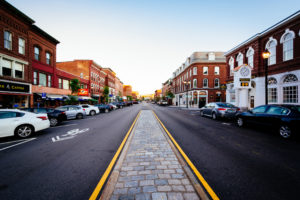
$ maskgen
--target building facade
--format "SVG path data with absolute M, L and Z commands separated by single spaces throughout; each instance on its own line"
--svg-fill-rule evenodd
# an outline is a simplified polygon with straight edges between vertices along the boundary
M 128 96 L 132 96 L 132 86 L 130 85 L 123 85 L 123 98 L 127 99 Z
M 210 102 L 218 102 L 225 101 L 225 92 L 224 88 L 226 79 L 226 62 L 223 52 L 194 52 L 191 56 L 187 58 L 186 62 L 181 65 L 173 74 L 172 88 L 175 93 L 175 97 L 173 100 L 173 104 L 179 106 L 186 106 L 187 103 L 189 107 L 201 107 Z
M 116 74 L 112 69 L 108 68 L 103 68 L 103 71 L 107 74 L 106 76 L 105 83 L 107 87 L 108 85 L 109 91 L 109 102 L 115 101 L 117 94 L 116 95 L 115 84 Z
M 300 10 L 294 14 L 281 21 L 262 32 L 257 34 L 225 53 L 227 66 L 227 82 L 226 101 L 242 108 L 248 109 L 265 104 L 265 76 L 264 61 L 262 57 L 262 52 L 266 49 L 270 52 L 270 56 L 268 60 L 268 103 L 277 104 L 300 104 L 299 98 L 300 88 Z M 249 70 L 250 77 L 247 81 L 249 86 L 241 87 L 243 78 L 242 77 L 243 73 L 245 74 L 247 66 Z
M 115 79 L 115 91 L 116 95 L 119 99 L 120 100 L 123 96 L 123 83 L 117 76 Z

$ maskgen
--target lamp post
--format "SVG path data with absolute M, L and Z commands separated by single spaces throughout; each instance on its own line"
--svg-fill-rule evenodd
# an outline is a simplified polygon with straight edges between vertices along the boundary
M 188 108 L 188 86 L 190 83 L 190 81 L 183 81 L 183 82 L 186 87 L 186 108 Z
M 266 49 L 262 54 L 263 60 L 264 60 L 265 76 L 265 105 L 268 105 L 268 59 L 270 56 L 270 52 Z

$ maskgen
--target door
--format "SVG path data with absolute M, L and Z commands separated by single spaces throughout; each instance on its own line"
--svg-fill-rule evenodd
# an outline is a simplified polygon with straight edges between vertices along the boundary
M 207 111 L 207 115 L 211 116 L 213 111 L 216 106 L 216 104 L 214 103 L 210 103 L 208 108 Z
M 22 116 L 17 117 L 17 112 L 4 111 L 0 111 L 0 137 L 13 136 L 14 134 L 14 130 L 17 126 L 19 124 L 20 118 Z
M 72 119 L 76 118 L 77 111 L 76 107 L 68 107 L 68 112 L 67 110 L 69 117 L 70 115 L 71 120 Z
M 287 108 L 282 107 L 278 106 L 269 106 L 269 107 L 266 112 L 265 123 L 268 126 L 274 126 L 278 125 L 278 127 L 281 123 L 282 122 L 281 119 L 283 117 L 289 113 L 289 109 Z
M 265 113 L 268 108 L 268 106 L 266 105 L 262 106 L 260 106 L 253 109 L 252 110 L 252 116 L 251 114 L 248 118 L 248 122 L 253 123 L 259 125 L 264 125 L 266 118 L 266 113 Z
M 201 107 L 205 106 L 206 102 L 206 98 L 204 97 L 205 98 L 201 97 L 199 99 L 199 108 L 203 108 Z

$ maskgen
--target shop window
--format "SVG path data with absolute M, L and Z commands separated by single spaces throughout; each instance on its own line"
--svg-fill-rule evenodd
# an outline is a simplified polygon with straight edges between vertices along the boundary
M 51 65 L 51 54 L 48 52 L 46 52 L 46 64 Z
M 203 73 L 204 75 L 208 75 L 208 67 L 203 67 Z
M 48 75 L 48 87 L 51 87 L 52 85 L 52 79 L 51 75 Z
M 37 85 L 38 80 L 37 79 L 37 73 L 38 72 L 34 71 L 33 76 L 33 84 L 36 85 Z
M 18 49 L 18 52 L 23 55 L 25 55 L 25 40 L 23 38 L 19 38 L 18 44 L 19 42 L 18 47 L 19 45 Z
M 208 86 L 208 79 L 206 78 L 204 79 L 203 80 L 203 88 L 207 88 Z
M 276 103 L 277 101 L 277 88 L 268 88 L 268 102 L 271 103 Z
M 63 80 L 63 89 L 69 89 L 70 88 L 69 85 L 69 80 Z
M 214 81 L 214 86 L 215 88 L 219 88 L 219 79 L 217 77 Z
M 4 48 L 11 50 L 12 50 L 12 33 L 8 31 L 4 31 Z
M 283 102 L 286 103 L 298 103 L 298 86 L 290 86 L 286 87 L 283 87 Z
M 23 79 L 23 75 L 24 69 L 23 64 L 18 63 L 16 62 L 14 66 L 15 79 L 16 78 Z
M 34 47 L 34 59 L 40 61 L 40 49 L 38 47 Z
M 217 66 L 215 66 L 214 71 L 215 75 L 219 75 L 220 72 L 220 68 Z
M 46 74 L 42 73 L 39 73 L 39 85 L 43 86 L 47 86 L 47 78 Z
M 62 79 L 60 77 L 58 80 L 59 88 L 62 89 L 63 87 L 62 83 Z
M 12 76 L 12 61 L 4 59 L 2 61 L 2 75 L 5 76 Z

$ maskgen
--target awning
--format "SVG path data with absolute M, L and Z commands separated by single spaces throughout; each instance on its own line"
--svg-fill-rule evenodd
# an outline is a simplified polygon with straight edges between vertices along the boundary
M 82 96 L 84 97 L 78 97 L 78 100 L 84 101 L 85 100 L 90 100 L 91 98 L 92 97 L 88 97 Z
M 45 95 L 48 96 L 46 97 L 52 100 L 63 100 L 64 96 L 62 95 L 50 94 Z

